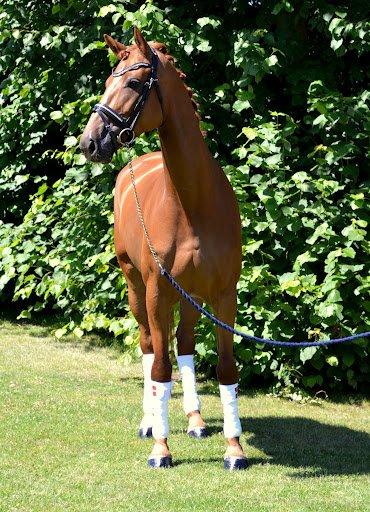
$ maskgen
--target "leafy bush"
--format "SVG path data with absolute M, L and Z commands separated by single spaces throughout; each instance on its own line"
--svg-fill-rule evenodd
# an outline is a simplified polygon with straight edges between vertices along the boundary
M 369 330 L 370 290 L 368 222 L 369 178 L 366 166 L 369 106 L 368 78 L 365 57 L 370 45 L 365 6 L 360 2 L 351 5 L 316 1 L 231 1 L 228 7 L 208 1 L 192 4 L 161 0 L 150 2 L 66 0 L 48 2 L 4 0 L 0 7 L 1 74 L 0 149 L 0 286 L 3 304 L 12 300 L 22 305 L 21 319 L 52 306 L 65 317 L 65 325 L 55 333 L 58 337 L 72 330 L 77 337 L 96 328 L 110 332 L 124 345 L 127 361 L 137 350 L 136 325 L 128 310 L 125 282 L 116 264 L 112 243 L 112 192 L 115 174 L 127 161 L 127 154 L 121 151 L 108 166 L 87 163 L 77 148 L 79 136 L 115 59 L 101 43 L 104 31 L 129 42 L 132 24 L 140 26 L 150 39 L 164 41 L 176 57 L 201 101 L 202 113 L 210 147 L 222 163 L 237 194 L 243 222 L 243 270 L 239 285 L 238 326 L 246 332 L 281 339 L 319 339 Z M 327 349 L 271 349 L 236 339 L 236 353 L 243 383 L 273 382 L 275 389 L 288 391 L 298 385 L 307 389 L 363 387 L 368 372 L 366 339 Z M 198 364 L 205 370 L 216 358 L 213 328 L 202 320 L 198 330 Z M 138 140 L 135 147 L 136 156 L 158 148 L 158 140 L 153 134 Z

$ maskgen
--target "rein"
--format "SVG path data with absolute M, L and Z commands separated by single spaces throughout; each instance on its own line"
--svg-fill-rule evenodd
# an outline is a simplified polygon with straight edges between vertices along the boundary
M 247 334 L 241 331 L 236 329 L 222 321 L 196 302 L 191 295 L 187 293 L 168 271 L 164 267 L 161 262 L 158 254 L 155 250 L 151 242 L 145 223 L 137 191 L 132 163 L 132 158 L 130 158 L 128 166 L 133 190 L 134 194 L 137 212 L 146 240 L 148 246 L 153 258 L 160 270 L 161 275 L 166 278 L 169 283 L 199 312 L 208 318 L 212 323 L 225 330 L 246 340 L 273 346 L 288 347 L 297 347 L 301 348 L 308 347 L 318 347 L 344 343 L 352 341 L 361 338 L 370 337 L 370 332 L 359 333 L 350 336 L 319 341 L 290 341 L 292 342 L 261 338 L 256 336 Z
M 112 77 L 119 77 L 130 71 L 136 70 L 142 68 L 150 68 L 151 72 L 148 80 L 144 83 L 141 94 L 134 105 L 131 114 L 126 117 L 122 116 L 116 111 L 107 105 L 98 103 L 93 107 L 93 112 L 96 112 L 102 120 L 105 128 L 110 135 L 114 148 L 117 149 L 119 144 L 131 147 L 135 140 L 134 128 L 142 112 L 151 90 L 154 84 L 156 88 L 159 100 L 162 106 L 162 99 L 159 88 L 157 75 L 158 65 L 158 56 L 155 50 L 151 47 L 152 55 L 150 64 L 145 62 L 138 62 L 117 72 L 113 68 L 112 73 Z M 116 134 L 111 125 L 120 128 L 118 135 Z

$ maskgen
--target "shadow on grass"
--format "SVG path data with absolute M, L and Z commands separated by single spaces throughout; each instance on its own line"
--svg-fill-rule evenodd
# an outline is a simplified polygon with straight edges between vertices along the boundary
M 288 475 L 294 478 L 306 478 L 345 475 L 367 475 L 370 471 L 370 437 L 366 432 L 354 430 L 346 427 L 326 424 L 313 420 L 301 417 L 269 417 L 243 419 L 242 424 L 245 434 L 250 434 L 246 448 L 248 456 L 248 445 L 257 448 L 266 456 L 258 457 L 248 457 L 249 466 L 258 465 L 271 465 L 284 466 L 289 470 Z M 210 463 L 222 461 L 222 455 L 218 458 L 202 458 L 198 457 L 176 460 L 173 465 Z M 210 436 L 222 433 L 222 419 L 207 419 L 207 428 Z M 180 429 L 170 432 L 174 434 L 186 434 L 186 429 Z M 201 444 L 203 440 L 196 440 L 193 442 Z
M 212 457 L 201 459 L 203 458 L 196 457 L 194 458 L 189 458 L 177 460 L 174 460 L 173 463 L 174 467 L 186 464 L 192 464 L 190 465 L 196 464 L 200 464 L 202 463 L 207 464 L 213 462 L 219 462 L 223 459 L 219 458 Z
M 191 465 L 198 464 L 219 463 L 220 467 L 223 463 L 222 451 L 219 458 L 214 457 L 210 457 L 200 458 L 198 457 L 175 460 L 173 462 L 174 467 L 188 464 Z M 256 457 L 248 458 L 249 466 L 260 464 L 266 464 L 269 462 L 264 459 Z
M 214 420 L 210 420 L 209 422 L 208 418 L 205 418 L 207 430 L 207 435 L 205 439 L 213 436 L 218 434 L 222 434 L 223 432 L 223 423 L 221 419 L 220 421 Z M 187 435 L 187 424 L 185 424 L 185 422 L 186 418 L 184 416 L 184 426 L 183 428 L 171 429 L 171 434 L 176 434 Z M 204 439 L 193 439 L 195 443 L 202 443 Z
M 297 468 L 290 476 L 297 478 L 338 475 L 367 474 L 370 470 L 370 437 L 366 432 L 353 430 L 347 427 L 324 424 L 317 421 L 301 417 L 264 417 L 260 418 L 242 419 L 243 432 L 252 434 L 247 443 L 257 448 L 266 454 L 269 458 L 269 463 L 288 467 L 292 469 Z

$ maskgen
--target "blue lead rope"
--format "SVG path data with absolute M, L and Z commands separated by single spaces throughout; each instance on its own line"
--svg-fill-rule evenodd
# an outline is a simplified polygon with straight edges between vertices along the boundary
M 174 288 L 198 311 L 208 318 L 212 322 L 216 325 L 233 334 L 241 337 L 247 340 L 274 346 L 289 347 L 297 347 L 301 348 L 315 346 L 313 347 L 325 346 L 344 343 L 352 341 L 356 339 L 368 337 L 370 336 L 370 332 L 361 333 L 341 338 L 331 339 L 320 341 L 314 341 L 310 342 L 306 341 L 291 341 L 293 342 L 275 340 L 262 338 L 244 333 L 234 328 L 220 320 L 201 306 L 188 294 L 162 265 L 160 265 L 161 275 L 165 277 Z
M 222 321 L 210 313 L 195 301 L 179 284 L 165 268 L 161 264 L 159 257 L 152 244 L 144 221 L 143 214 L 137 192 L 132 162 L 130 157 L 128 166 L 132 184 L 138 216 L 150 251 L 159 268 L 161 273 L 178 292 L 198 311 L 205 316 L 216 325 L 233 334 L 239 336 L 248 341 L 253 341 L 257 343 L 261 343 L 274 346 L 289 347 L 312 347 L 325 346 L 349 342 L 361 338 L 370 337 L 370 332 L 361 333 L 341 338 L 310 342 L 306 341 L 301 342 L 295 341 L 290 342 L 261 338 L 247 334 L 235 329 Z

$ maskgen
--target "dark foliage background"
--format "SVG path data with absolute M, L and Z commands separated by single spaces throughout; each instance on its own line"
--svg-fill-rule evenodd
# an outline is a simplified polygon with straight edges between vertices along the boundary
M 368 221 L 369 179 L 368 163 L 369 105 L 367 54 L 370 40 L 367 2 L 287 1 L 204 1 L 200 2 L 77 0 L 3 0 L 0 6 L 1 77 L 0 112 L 0 299 L 5 307 L 13 301 L 21 310 L 20 319 L 54 308 L 65 320 L 65 325 L 56 331 L 56 337 L 71 331 L 78 337 L 91 330 L 106 330 L 122 344 L 127 362 L 137 353 L 137 326 L 128 311 L 125 283 L 116 264 L 112 244 L 112 194 L 116 172 L 126 163 L 126 153 L 120 152 L 109 166 L 88 164 L 78 150 L 78 138 L 115 60 L 102 43 L 104 31 L 128 43 L 135 23 L 150 38 L 166 42 L 200 100 L 209 146 L 223 165 L 238 195 L 243 222 L 243 270 L 239 286 L 239 327 L 250 333 L 281 339 L 319 339 L 369 330 L 370 290 Z M 272 383 L 276 392 L 292 393 L 292 389 L 364 388 L 368 369 L 366 340 L 327 349 L 273 350 L 236 339 L 236 351 L 243 383 Z M 198 328 L 198 364 L 205 369 L 216 360 L 213 328 L 203 321 Z M 158 148 L 156 135 L 138 140 L 135 149 L 137 155 Z

